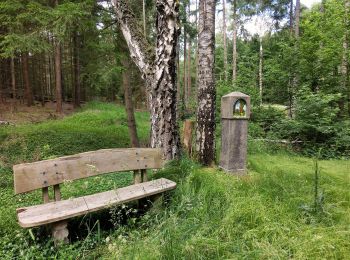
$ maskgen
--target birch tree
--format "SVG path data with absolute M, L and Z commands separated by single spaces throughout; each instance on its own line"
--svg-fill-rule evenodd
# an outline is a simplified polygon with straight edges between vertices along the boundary
M 127 0 L 113 0 L 114 10 L 122 32 L 128 46 L 132 60 L 138 67 L 145 81 L 150 102 L 151 122 L 151 147 L 159 147 L 163 148 L 163 152 L 166 159 L 172 159 L 178 156 L 180 143 L 179 141 L 178 126 L 176 120 L 176 98 L 177 94 L 176 81 L 176 50 L 179 32 L 178 19 L 179 3 L 175 0 L 156 0 L 156 27 L 157 33 L 156 50 L 146 40 L 136 18 L 130 8 Z
M 225 81 L 229 80 L 228 79 L 228 69 L 227 52 L 227 33 L 226 16 L 226 0 L 224 0 L 222 1 L 223 7 L 223 34 L 224 52 L 224 71 Z
M 197 78 L 198 100 L 197 119 L 196 142 L 196 149 L 199 161 L 204 165 L 209 165 L 214 161 L 215 155 L 215 105 L 216 95 L 214 69 L 215 33 L 215 0 L 200 0 L 199 5 L 198 37 L 198 73 Z
M 350 28 L 349 30 L 350 22 L 350 17 L 349 19 L 350 11 L 350 0 L 345 0 L 344 3 L 345 14 L 344 17 L 344 28 L 345 28 L 343 40 L 343 51 L 341 67 L 342 81 L 342 86 L 344 93 L 347 93 L 347 111 L 350 116 L 350 86 L 349 71 L 350 67 L 349 62 L 349 48 Z

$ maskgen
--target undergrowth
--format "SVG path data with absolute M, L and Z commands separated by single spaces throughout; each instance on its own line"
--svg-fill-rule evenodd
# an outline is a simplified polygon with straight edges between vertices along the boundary
M 350 233 L 350 165 L 349 161 L 333 160 L 318 162 L 319 177 L 317 183 L 323 194 L 322 211 L 305 210 L 314 206 L 314 183 L 315 165 L 312 159 L 301 157 L 286 150 L 268 147 L 250 142 L 248 167 L 249 177 L 239 178 L 227 174 L 216 168 L 202 168 L 187 158 L 169 163 L 165 169 L 151 174 L 151 178 L 165 177 L 177 182 L 177 189 L 166 194 L 162 204 L 159 200 L 150 210 L 141 213 L 132 204 L 70 220 L 71 244 L 55 249 L 46 228 L 21 229 L 16 222 L 15 208 L 40 203 L 41 193 L 37 192 L 17 196 L 13 196 L 13 180 L 10 166 L 15 163 L 30 161 L 101 148 L 126 147 L 129 141 L 123 108 L 97 103 L 87 105 L 81 112 L 61 120 L 35 125 L 27 125 L 0 130 L 1 145 L 0 192 L 0 259 L 22 258 L 31 259 L 75 259 L 79 258 L 132 259 L 281 259 L 289 258 L 304 259 L 345 259 L 349 257 L 350 247 L 349 237 Z M 133 180 L 130 172 L 91 178 L 64 184 L 62 193 L 65 198 L 80 196 L 127 185 Z M 137 113 L 139 133 L 143 142 L 147 142 L 148 130 L 148 113 Z

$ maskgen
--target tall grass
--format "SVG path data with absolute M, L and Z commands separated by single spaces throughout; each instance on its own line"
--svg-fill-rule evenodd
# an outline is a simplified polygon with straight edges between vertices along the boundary
M 1 145 L 0 192 L 0 258 L 57 259 L 95 258 L 122 259 L 282 259 L 290 258 L 303 259 L 348 259 L 350 250 L 350 192 L 350 161 L 318 161 L 321 174 L 317 183 L 324 193 L 323 208 L 321 213 L 305 210 L 306 206 L 312 206 L 314 202 L 314 160 L 301 157 L 285 152 L 251 143 L 249 149 L 249 177 L 237 178 L 223 172 L 216 168 L 202 168 L 186 158 L 169 164 L 164 170 L 151 174 L 152 178 L 166 177 L 177 182 L 177 189 L 167 194 L 163 204 L 158 202 L 144 215 L 112 225 L 105 225 L 112 217 L 107 210 L 96 215 L 70 220 L 71 227 L 77 231 L 86 230 L 85 234 L 74 233 L 72 244 L 55 249 L 43 229 L 34 229 L 30 231 L 19 228 L 16 222 L 15 208 L 40 202 L 40 193 L 34 193 L 18 196 L 13 196 L 11 164 L 101 148 L 116 147 L 126 147 L 129 143 L 125 114 L 122 108 L 107 104 L 91 103 L 81 112 L 61 120 L 34 125 L 27 125 L 0 130 Z M 129 184 L 133 177 L 128 173 L 122 173 L 65 184 L 63 188 L 64 198 L 79 196 Z M 138 127 L 141 138 L 146 143 L 149 129 L 147 113 L 137 113 Z
M 313 214 L 304 211 L 302 205 L 313 203 L 314 190 L 313 177 L 314 172 L 312 160 L 294 156 L 261 154 L 249 157 L 249 178 L 238 178 L 226 174 L 216 169 L 200 168 L 187 161 L 183 161 L 165 171 L 165 175 L 178 181 L 178 186 L 166 208 L 156 207 L 144 217 L 139 226 L 117 230 L 104 256 L 108 258 L 133 259 L 238 259 L 244 258 L 253 259 L 283 259 L 287 258 L 306 259 L 344 259 L 349 257 L 350 247 L 349 237 L 350 231 L 349 163 L 337 161 L 320 162 L 323 172 L 320 183 L 325 193 L 325 214 Z M 177 171 L 184 172 L 186 177 L 178 178 L 172 173 Z

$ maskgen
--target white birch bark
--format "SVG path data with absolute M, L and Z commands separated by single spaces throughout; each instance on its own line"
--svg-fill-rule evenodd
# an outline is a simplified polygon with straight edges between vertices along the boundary
M 215 155 L 215 105 L 216 95 L 214 69 L 215 34 L 215 0 L 200 0 L 199 5 L 198 37 L 198 67 L 197 84 L 198 98 L 197 119 L 196 142 L 196 149 L 199 161 L 205 165 L 209 165 L 214 161 Z
M 177 94 L 176 81 L 176 49 L 179 31 L 178 24 L 178 15 L 179 3 L 175 0 L 157 0 L 156 3 L 157 16 L 156 20 L 157 38 L 156 49 L 152 48 L 146 40 L 133 14 L 128 5 L 128 0 L 113 0 L 116 16 L 129 49 L 131 57 L 141 72 L 146 81 L 147 91 L 149 95 L 151 118 L 151 147 L 158 147 L 163 148 L 164 157 L 169 160 L 178 156 L 180 143 L 179 141 L 178 126 L 176 119 L 176 98 Z

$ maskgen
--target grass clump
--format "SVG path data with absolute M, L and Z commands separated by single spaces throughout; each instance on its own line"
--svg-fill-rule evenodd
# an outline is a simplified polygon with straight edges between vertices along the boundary
M 346 258 L 350 252 L 349 233 L 350 196 L 348 191 L 349 163 L 339 161 L 320 161 L 323 175 L 319 182 L 325 193 L 325 214 L 305 213 L 302 206 L 313 203 L 313 161 L 302 157 L 281 155 L 260 155 L 250 156 L 250 176 L 246 178 L 238 178 L 228 175 L 217 169 L 199 167 L 187 161 L 182 161 L 176 166 L 171 167 L 165 172 L 171 172 L 185 167 L 185 177 L 178 180 L 178 187 L 173 193 L 167 207 L 156 206 L 143 218 L 138 226 L 124 227 L 115 233 L 103 256 L 107 258 L 136 259 L 235 259 L 244 258 L 255 259 L 288 258 L 304 259 L 313 258 Z

